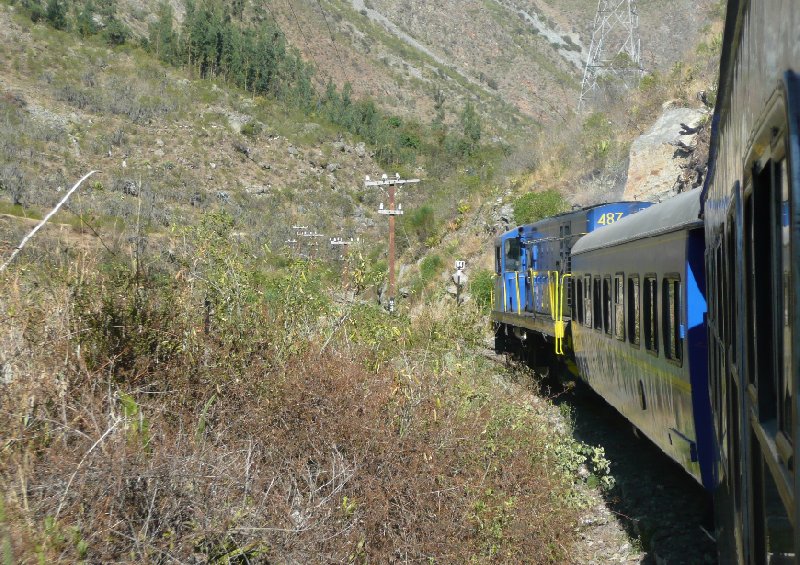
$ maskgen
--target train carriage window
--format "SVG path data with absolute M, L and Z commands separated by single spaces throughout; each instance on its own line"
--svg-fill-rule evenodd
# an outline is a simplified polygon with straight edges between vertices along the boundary
M 664 354 L 667 359 L 678 364 L 682 363 L 681 307 L 681 289 L 680 278 L 677 276 L 666 276 L 662 282 L 662 304 L 663 326 Z
M 591 279 L 591 275 L 585 275 L 583 288 L 584 296 L 584 325 L 587 327 L 592 327 L 592 310 Z
M 640 345 L 640 282 L 639 275 L 633 275 L 628 277 L 628 326 L 627 330 L 629 343 L 637 347 Z
M 793 396 L 792 387 L 792 314 L 794 307 L 795 294 L 792 282 L 792 258 L 791 243 L 790 214 L 789 173 L 784 158 L 778 165 L 777 170 L 780 195 L 778 215 L 778 233 L 782 266 L 780 273 L 782 312 L 780 323 L 782 328 L 781 353 L 779 360 L 782 370 L 779 386 L 779 429 L 784 432 L 788 440 L 793 442 L 792 409 Z
M 578 278 L 575 285 L 574 289 L 575 295 L 575 309 L 574 313 L 577 323 L 583 324 L 584 312 L 583 282 L 582 278 Z
M 519 240 L 516 238 L 510 238 L 505 241 L 505 271 L 519 271 L 521 263 L 520 256 L 521 250 Z
M 645 275 L 643 282 L 643 323 L 644 343 L 647 351 L 656 355 L 658 354 L 658 334 L 657 330 L 658 326 L 657 280 L 655 275 Z
M 593 295 L 592 299 L 593 303 L 593 315 L 594 329 L 598 330 L 602 330 L 602 303 L 600 277 L 595 275 L 593 282 Z
M 603 277 L 603 328 L 608 335 L 611 335 L 611 277 Z
M 618 274 L 615 276 L 614 291 L 614 332 L 616 339 L 624 341 L 625 339 L 625 322 L 624 299 L 624 274 Z

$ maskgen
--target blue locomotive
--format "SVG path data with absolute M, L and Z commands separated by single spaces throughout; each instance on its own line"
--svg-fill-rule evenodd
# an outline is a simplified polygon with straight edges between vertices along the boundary
M 703 187 L 596 229 L 589 225 L 580 239 L 571 224 L 569 233 L 560 231 L 560 216 L 539 222 L 552 228 L 542 238 L 538 223 L 503 234 L 495 244 L 497 278 L 493 305 L 497 348 L 538 355 L 550 352 L 574 360 L 578 375 L 714 495 L 716 536 L 721 564 L 797 563 L 800 550 L 800 358 L 800 232 L 800 74 L 800 4 L 795 0 L 729 0 L 725 25 L 718 97 L 713 118 L 708 174 Z
M 508 231 L 495 240 L 495 277 L 492 319 L 497 323 L 496 346 L 498 350 L 510 349 L 521 342 L 531 346 L 524 348 L 533 359 L 547 357 L 545 348 L 549 346 L 562 354 L 572 314 L 571 248 L 581 237 L 601 227 L 612 225 L 624 217 L 650 206 L 650 202 L 620 202 L 583 208 L 548 218 Z

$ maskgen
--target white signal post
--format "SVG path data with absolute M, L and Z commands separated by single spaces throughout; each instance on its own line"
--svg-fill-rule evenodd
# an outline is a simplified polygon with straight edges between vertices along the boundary
M 401 179 L 398 173 L 394 178 L 390 178 L 385 174 L 383 174 L 381 180 L 372 181 L 368 175 L 365 182 L 365 187 L 388 187 L 389 206 L 386 210 L 381 202 L 378 213 L 389 216 L 389 299 L 388 303 L 390 312 L 394 312 L 395 298 L 395 216 L 403 214 L 402 205 L 395 208 L 395 201 L 396 187 L 400 185 L 420 183 L 420 179 Z

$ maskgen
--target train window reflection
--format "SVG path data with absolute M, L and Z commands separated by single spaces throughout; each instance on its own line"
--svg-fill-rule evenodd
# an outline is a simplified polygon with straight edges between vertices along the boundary
M 640 281 L 638 275 L 628 276 L 628 338 L 630 343 L 638 347 L 640 343 Z
M 592 314 L 591 275 L 585 275 L 584 280 L 584 325 L 587 327 L 592 327 Z
M 786 160 L 782 159 L 778 164 L 776 170 L 777 179 L 780 186 L 780 207 L 778 213 L 777 232 L 780 238 L 781 275 L 782 293 L 782 349 L 779 361 L 782 366 L 781 377 L 778 390 L 779 398 L 778 414 L 779 418 L 779 428 L 789 440 L 793 442 L 792 423 L 792 338 L 791 313 L 794 309 L 793 301 L 794 297 L 791 269 L 792 255 L 791 251 L 790 222 L 789 176 L 786 165 Z
M 614 329 L 615 337 L 619 340 L 625 340 L 625 323 L 624 300 L 624 275 L 620 274 L 615 275 L 614 296 Z
M 681 364 L 682 358 L 681 315 L 681 290 L 680 279 L 677 277 L 664 277 L 662 284 L 662 308 L 663 320 L 664 348 L 665 358 Z
M 655 276 L 644 276 L 643 303 L 643 317 L 644 337 L 645 347 L 647 351 L 656 354 L 658 353 L 657 318 L 658 318 L 657 291 L 657 281 Z
M 600 276 L 595 276 L 593 282 L 593 294 L 592 298 L 593 306 L 593 313 L 594 329 L 598 330 L 602 330 L 602 323 L 601 308 L 602 306 L 601 297 Z
M 606 334 L 611 335 L 611 278 L 607 276 L 603 278 L 602 288 L 603 296 L 603 326 Z
M 578 278 L 576 282 L 575 289 L 575 311 L 574 313 L 576 320 L 579 324 L 583 324 L 584 312 L 583 280 Z

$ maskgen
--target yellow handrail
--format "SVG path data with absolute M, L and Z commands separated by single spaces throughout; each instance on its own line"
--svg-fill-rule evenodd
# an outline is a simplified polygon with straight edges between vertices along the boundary
M 548 277 L 549 285 L 548 285 L 550 305 L 551 317 L 554 321 L 556 320 L 555 311 L 557 304 L 556 298 L 558 294 L 559 290 L 559 271 L 548 271 Z M 553 275 L 555 275 L 555 279 L 553 279 Z
M 564 355 L 563 343 L 565 338 L 565 324 L 563 320 L 564 297 L 566 288 L 565 279 L 572 277 L 572 274 L 565 274 L 561 276 L 560 290 L 558 298 L 558 304 L 555 323 L 555 336 L 556 340 L 555 351 L 557 355 Z

